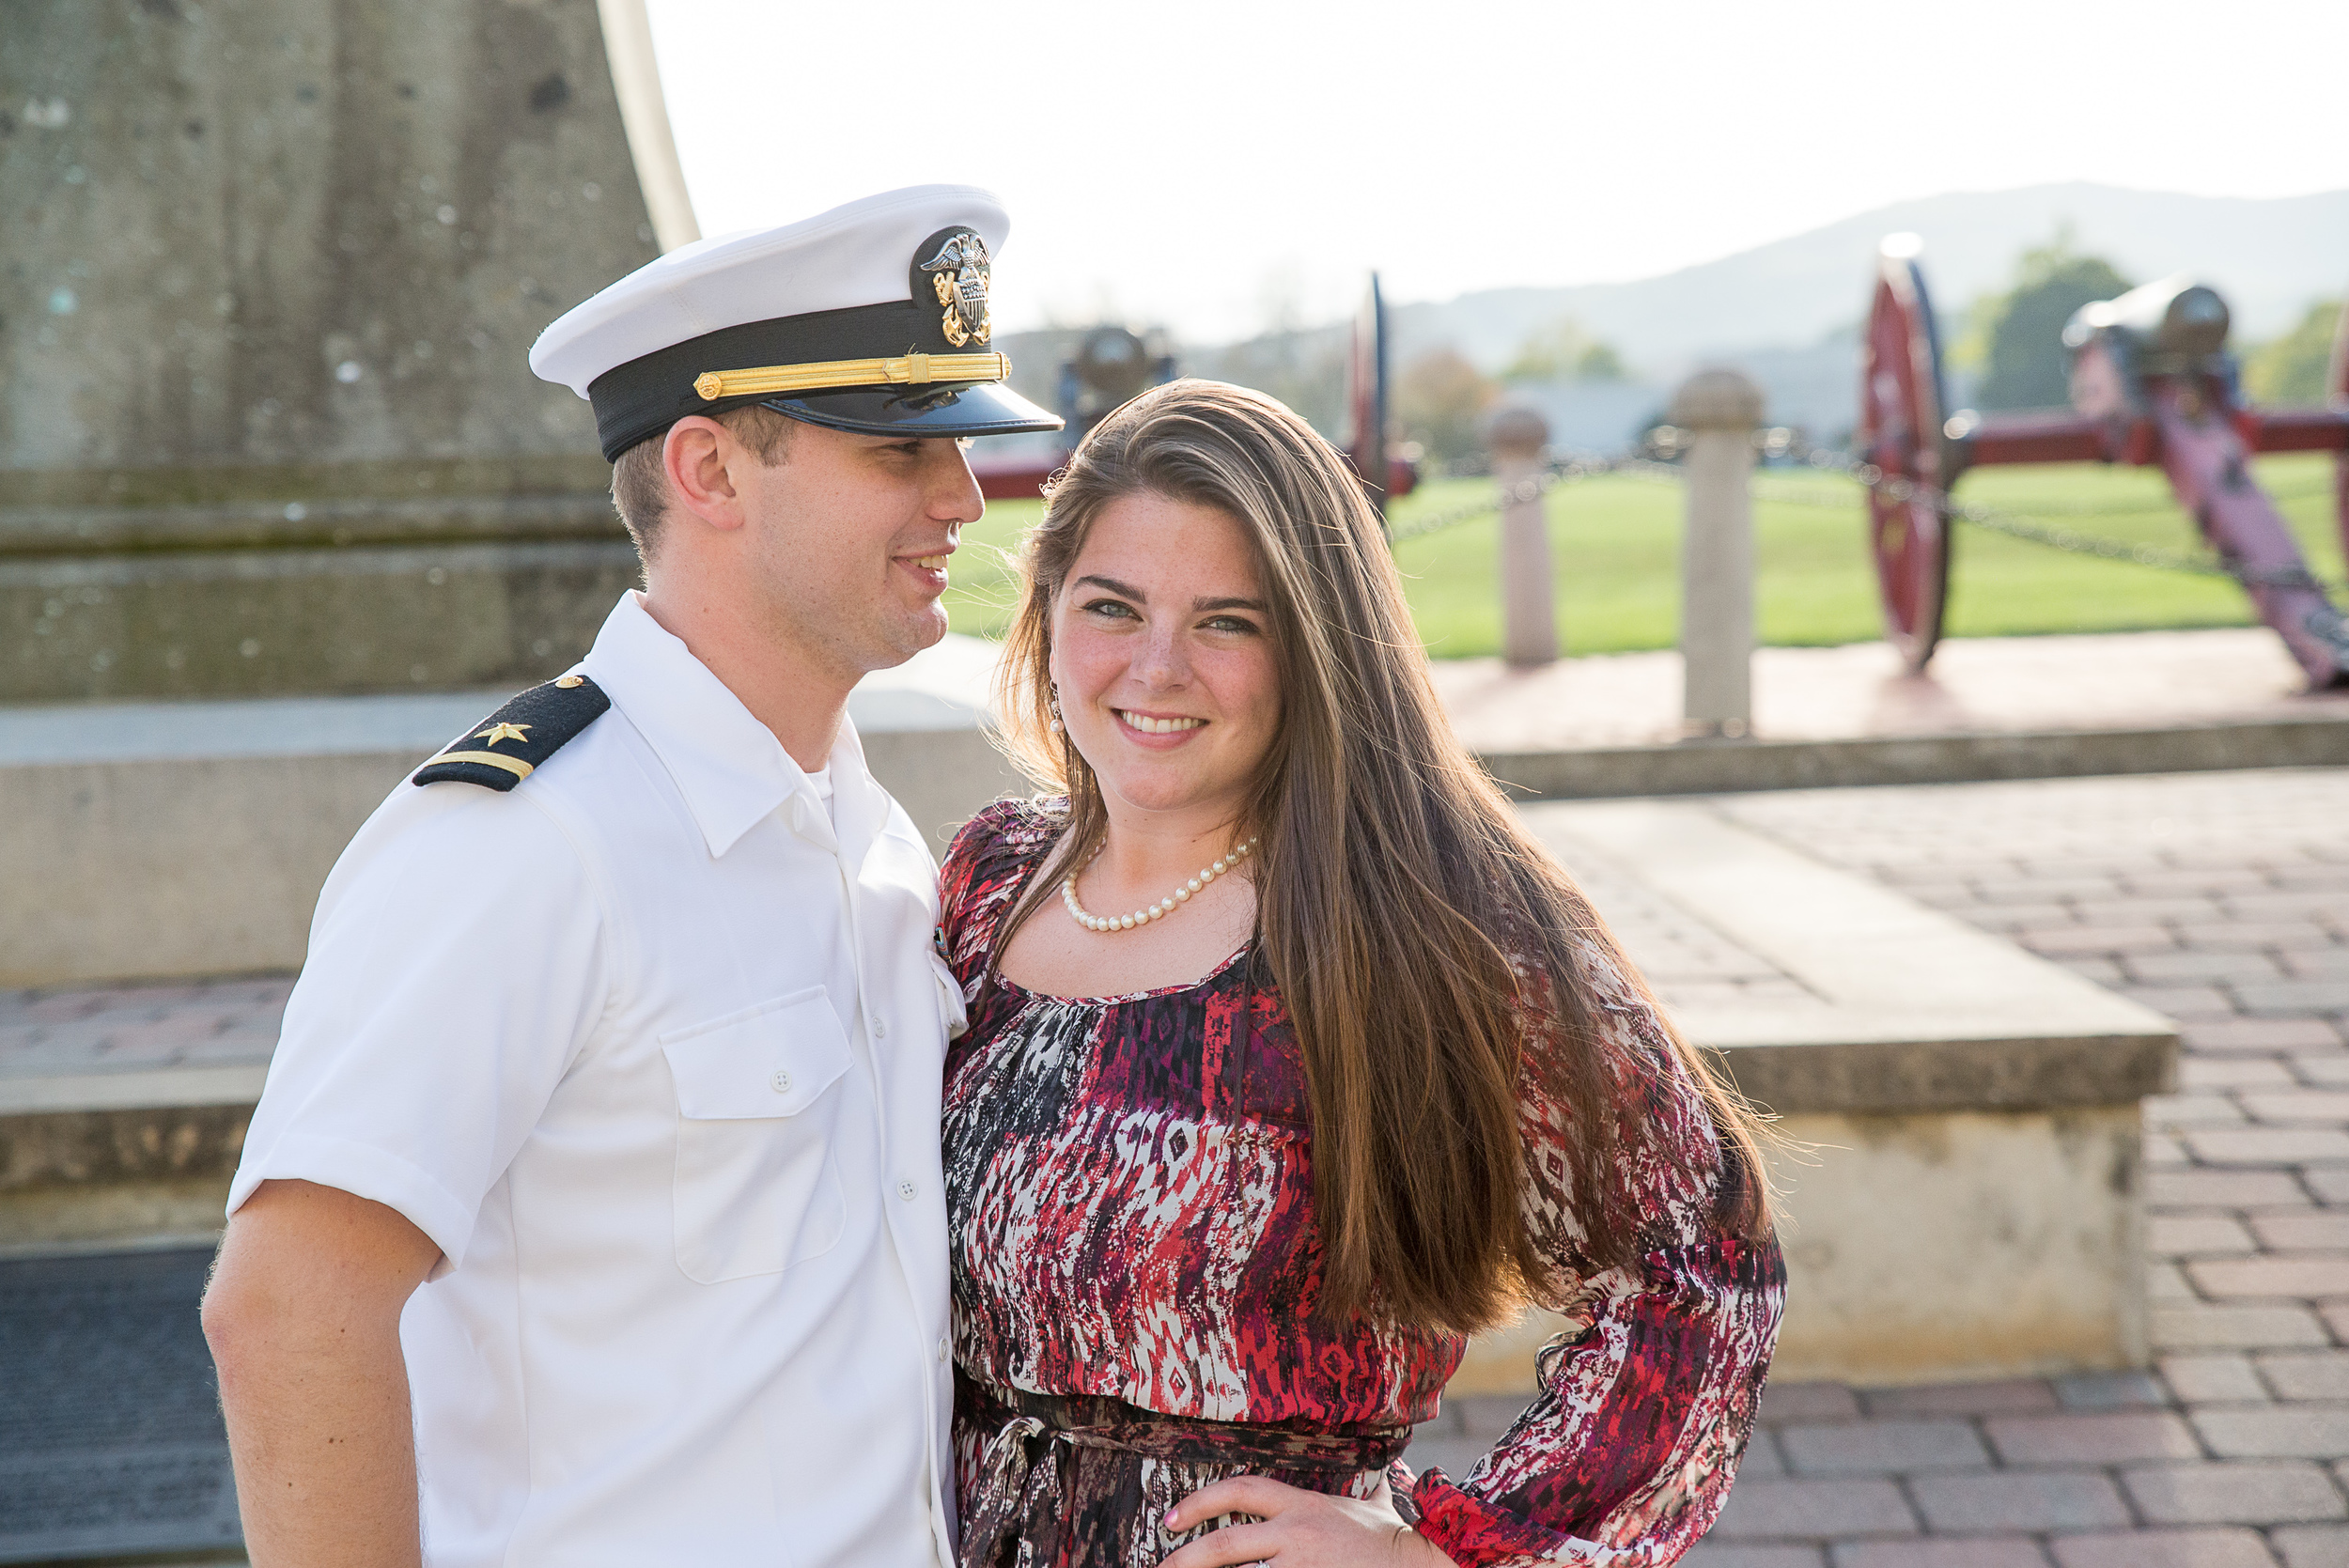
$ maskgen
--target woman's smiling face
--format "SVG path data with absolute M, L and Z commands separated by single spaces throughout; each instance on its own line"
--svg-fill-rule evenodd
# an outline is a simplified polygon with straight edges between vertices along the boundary
M 1196 812 L 1235 818 L 1279 725 L 1281 701 L 1270 622 L 1254 552 L 1242 523 L 1221 509 L 1140 491 L 1109 502 L 1094 520 L 1053 607 L 1051 667 L 1065 726 L 1110 800 L 1143 812 Z

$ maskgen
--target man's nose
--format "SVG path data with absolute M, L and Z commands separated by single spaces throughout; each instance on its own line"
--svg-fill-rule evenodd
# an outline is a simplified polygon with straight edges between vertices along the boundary
M 926 514 L 935 520 L 966 525 L 975 522 L 984 514 L 985 502 L 959 442 L 938 440 L 925 444 L 940 449 L 938 457 L 927 467 Z

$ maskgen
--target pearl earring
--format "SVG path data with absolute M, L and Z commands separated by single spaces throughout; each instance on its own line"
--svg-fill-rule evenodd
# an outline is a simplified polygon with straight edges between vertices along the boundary
M 1064 733 L 1061 710 L 1055 686 L 1052 696 L 1047 701 L 1050 717 L 1048 727 L 1053 735 L 1058 736 Z

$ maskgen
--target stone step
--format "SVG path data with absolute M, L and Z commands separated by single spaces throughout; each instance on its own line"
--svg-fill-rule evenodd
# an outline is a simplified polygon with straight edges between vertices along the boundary
M 1776 1364 L 1782 1375 L 1889 1384 L 2116 1369 L 2145 1362 L 2140 1101 L 2173 1085 L 2179 1034 L 2170 1020 L 2006 941 L 1778 842 L 1702 801 L 1625 800 L 1527 805 L 1526 820 L 1573 872 L 1688 1039 L 1719 1051 L 1741 1091 L 1776 1117 L 1790 1296 Z M 1535 1313 L 1515 1330 L 1480 1341 L 1454 1387 L 1476 1392 L 1529 1389 L 1532 1351 L 1556 1326 Z
M 466 692 L 0 708 L 0 986 L 45 986 L 298 970 L 316 897 L 337 856 L 369 813 L 425 758 L 512 694 L 490 689 Z M 1025 785 L 978 728 L 993 658 L 990 646 L 953 637 L 905 666 L 870 678 L 850 700 L 871 767 L 941 851 L 952 830 L 980 803 Z
M 179 1241 L 208 1247 L 220 1232 L 226 1192 L 274 1046 L 291 979 L 273 977 L 0 994 L 0 1252 L 36 1252 L 59 1247 Z

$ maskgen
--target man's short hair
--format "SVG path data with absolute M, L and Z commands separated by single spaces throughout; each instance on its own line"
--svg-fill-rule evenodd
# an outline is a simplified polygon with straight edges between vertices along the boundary
M 641 556 L 648 560 L 655 550 L 672 495 L 662 458 L 666 429 L 628 447 L 613 463 L 612 499 Z M 766 466 L 772 467 L 784 461 L 797 420 L 754 403 L 712 415 Z

